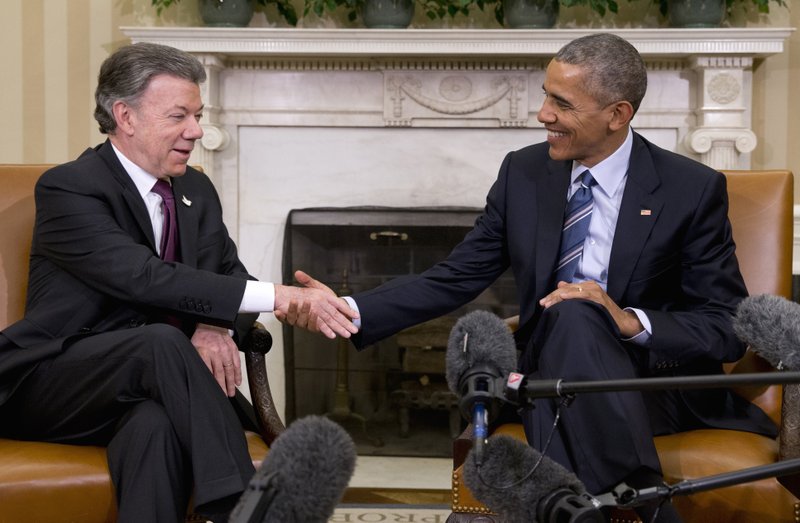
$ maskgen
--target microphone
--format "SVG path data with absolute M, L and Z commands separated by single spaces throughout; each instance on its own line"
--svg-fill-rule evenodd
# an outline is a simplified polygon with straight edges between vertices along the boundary
M 485 463 L 480 468 L 468 457 L 464 463 L 463 476 L 466 485 L 476 498 L 500 516 L 506 523 L 529 523 L 535 521 L 542 523 L 602 523 L 606 521 L 600 509 L 601 503 L 588 494 L 582 482 L 571 472 L 526 444 L 508 435 L 495 435 L 488 439 L 485 450 Z
M 774 367 L 779 369 L 800 370 L 800 305 L 775 295 L 762 294 L 745 298 L 739 305 L 733 323 L 735 334 Z
M 334 422 L 322 416 L 308 416 L 295 421 L 275 440 L 261 466 L 252 479 L 230 515 L 229 523 L 326 523 L 341 499 L 354 470 L 356 458 L 355 445 L 347 432 Z
M 499 317 L 487 311 L 476 310 L 465 315 L 457 321 L 450 333 L 446 354 L 446 379 L 449 389 L 458 395 L 460 409 L 463 416 L 473 423 L 474 458 L 480 466 L 483 456 L 483 448 L 488 437 L 488 424 L 497 417 L 500 408 L 499 404 L 503 397 L 502 390 L 497 390 L 498 379 L 506 375 L 516 367 L 517 358 L 515 345 L 511 331 Z

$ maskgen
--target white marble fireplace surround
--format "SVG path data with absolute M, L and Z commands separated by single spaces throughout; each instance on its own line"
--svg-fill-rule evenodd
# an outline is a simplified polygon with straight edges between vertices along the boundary
M 204 166 L 220 192 L 228 226 L 251 273 L 264 280 L 280 281 L 283 231 L 290 209 L 320 206 L 481 206 L 505 153 L 546 137 L 535 116 L 541 102 L 544 70 L 550 57 L 565 43 L 592 30 L 444 30 L 144 28 L 126 27 L 121 29 L 134 42 L 145 41 L 166 44 L 194 53 L 205 63 L 209 78 L 202 91 L 206 106 L 202 147 L 197 147 L 192 161 Z M 615 31 L 633 43 L 645 58 L 649 73 L 649 89 L 633 126 L 653 142 L 722 169 L 750 167 L 749 153 L 759 144 L 751 129 L 752 71 L 754 60 L 783 52 L 791 28 L 761 28 L 753 29 L 627 29 Z M 268 359 L 273 394 L 281 412 L 284 407 L 283 350 L 280 325 L 267 314 L 263 318 L 276 340 Z

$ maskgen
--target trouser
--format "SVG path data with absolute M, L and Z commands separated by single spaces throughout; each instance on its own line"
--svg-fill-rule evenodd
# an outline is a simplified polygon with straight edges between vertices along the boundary
M 545 454 L 575 473 L 591 493 L 597 494 L 608 491 L 621 481 L 642 470 L 650 471 L 652 477 L 660 477 L 660 464 L 653 440 L 653 434 L 677 432 L 677 416 L 663 414 L 677 411 L 678 394 L 629 392 L 585 393 L 577 395 L 569 405 L 560 408 L 560 420 Z M 597 304 L 584 300 L 566 300 L 546 310 L 537 324 L 522 360 L 537 370 L 531 373 L 543 379 L 562 379 L 566 381 L 585 381 L 638 378 L 646 373 L 646 349 L 621 341 L 618 330 L 606 310 Z M 529 444 L 540 451 L 551 434 L 555 414 L 561 399 L 536 399 L 534 409 L 523 412 L 522 418 Z M 527 374 L 532 370 L 522 368 Z
M 66 346 L 60 355 L 40 363 L 0 409 L 4 435 L 18 439 L 107 446 L 110 473 L 116 490 L 119 523 L 183 521 L 194 485 L 194 507 L 233 497 L 244 490 L 254 471 L 241 425 L 228 399 L 207 368 L 188 338 L 176 328 L 161 323 L 135 328 L 83 337 Z

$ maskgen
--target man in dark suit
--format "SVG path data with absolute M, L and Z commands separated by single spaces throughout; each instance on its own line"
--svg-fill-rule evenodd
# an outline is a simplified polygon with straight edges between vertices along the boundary
M 30 274 L 25 317 L 0 332 L 0 433 L 18 439 L 108 446 L 109 467 L 118 497 L 118 522 L 182 522 L 193 490 L 195 510 L 216 521 L 224 521 L 254 472 L 241 425 L 230 401 L 242 379 L 237 345 L 260 312 L 287 310 L 289 301 L 301 303 L 321 319 L 315 326 L 331 337 L 356 332 L 349 318 L 356 312 L 324 292 L 257 281 L 244 268 L 223 222 L 220 201 L 209 178 L 186 165 L 195 143 L 203 134 L 199 123 L 203 109 L 199 86 L 206 74 L 198 59 L 172 48 L 151 44 L 137 44 L 119 49 L 104 62 L 99 75 L 95 116 L 108 140 L 75 160 L 47 171 L 37 183 L 35 194 L 37 211 L 30 261 Z
M 350 298 L 361 312 L 360 331 L 353 340 L 361 348 L 405 328 L 446 313 L 472 300 L 510 266 L 517 282 L 520 308 L 520 330 L 515 334 L 521 348 L 520 371 L 545 378 L 585 380 L 722 373 L 722 362 L 739 360 L 746 348 L 732 333 L 732 313 L 747 292 L 739 271 L 727 213 L 725 177 L 706 166 L 653 145 L 629 128 L 646 90 L 647 72 L 639 53 L 627 41 L 610 34 L 594 34 L 566 44 L 548 65 L 543 86 L 545 98 L 537 117 L 547 130 L 547 141 L 509 154 L 504 160 L 483 212 L 473 229 L 445 260 L 419 276 L 400 279 Z M 777 429 L 762 411 L 726 390 L 687 392 L 586 394 L 560 410 L 561 420 L 545 453 L 576 473 L 592 494 L 607 491 L 623 480 L 638 488 L 662 482 L 652 436 L 703 427 L 733 428 L 775 435 Z M 529 443 L 541 451 L 560 407 L 550 399 L 538 401 L 535 409 L 522 415 Z M 591 194 L 590 205 L 575 206 L 575 223 L 582 221 L 587 227 L 571 250 L 566 248 L 571 233 L 561 230 L 579 195 Z M 287 322 L 302 325 L 314 317 L 291 305 Z M 679 520 L 671 506 L 662 507 L 660 521 Z M 305 285 L 323 288 L 306 274 L 297 274 Z M 653 506 L 640 509 L 646 518 L 654 512 Z

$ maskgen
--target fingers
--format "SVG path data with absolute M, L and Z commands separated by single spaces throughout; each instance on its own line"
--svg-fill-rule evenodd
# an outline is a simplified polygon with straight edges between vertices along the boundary
M 321 290 L 329 293 L 335 295 L 334 291 L 329 287 L 317 280 L 313 278 L 302 270 L 297 270 L 294 274 L 296 280 L 303 286 L 309 288 L 313 288 Z
M 285 322 L 291 325 L 298 325 L 299 307 L 298 302 L 293 300 L 289 304 L 285 316 Z
M 593 281 L 586 281 L 571 283 L 561 281 L 557 283 L 557 288 L 539 301 L 540 305 L 546 308 L 568 299 L 585 299 L 602 303 L 600 293 L 604 293 L 597 283 Z
M 334 338 L 338 335 L 347 338 L 358 332 L 358 328 L 353 324 L 353 320 L 359 316 L 357 311 L 351 308 L 344 299 L 338 297 L 325 285 L 312 279 L 302 271 L 297 271 L 298 281 L 310 286 L 304 287 L 296 287 L 276 285 L 275 312 L 276 318 L 287 324 L 307 329 L 312 332 L 320 332 L 328 338 Z
M 215 379 L 227 396 L 232 397 L 235 395 L 236 387 L 241 384 L 242 377 L 241 368 L 241 363 L 238 352 L 233 355 L 229 354 L 221 355 L 217 358 L 213 358 L 212 369 L 211 369 Z
M 241 363 L 238 354 L 232 355 L 228 355 L 229 360 L 222 362 L 224 381 L 223 389 L 229 397 L 233 397 L 235 394 L 236 386 L 241 385 Z
M 239 357 L 238 349 L 226 329 L 200 324 L 193 335 L 191 340 L 206 365 L 225 394 L 232 397 L 235 393 L 237 386 L 241 385 L 242 379 L 241 361 Z
M 349 306 L 346 301 L 340 298 L 336 298 L 327 302 L 316 315 L 312 314 L 311 320 L 316 319 L 316 328 L 329 338 L 333 338 L 337 335 L 347 338 L 358 332 L 358 328 L 354 325 L 352 320 L 358 317 L 358 313 Z

